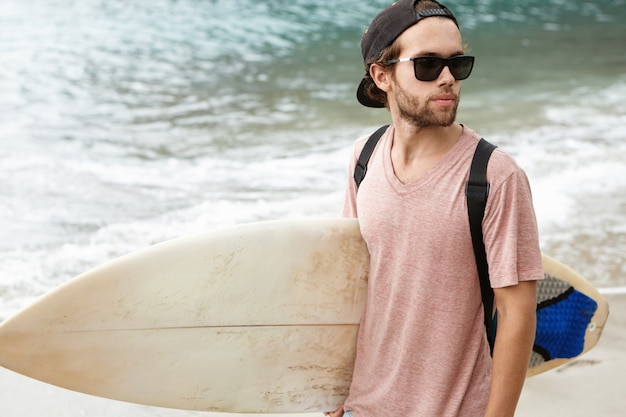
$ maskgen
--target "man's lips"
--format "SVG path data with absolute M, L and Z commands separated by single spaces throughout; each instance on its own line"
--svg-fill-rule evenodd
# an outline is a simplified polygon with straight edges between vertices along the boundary
M 457 99 L 456 95 L 455 95 L 451 93 L 445 93 L 433 97 L 432 96 L 431 101 L 438 105 L 445 106 L 454 105 L 452 104 L 456 103 Z

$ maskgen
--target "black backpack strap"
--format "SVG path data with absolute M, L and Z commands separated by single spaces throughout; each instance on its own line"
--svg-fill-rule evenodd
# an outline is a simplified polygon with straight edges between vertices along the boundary
M 470 228 L 475 257 L 480 281 L 484 312 L 484 320 L 490 347 L 492 354 L 495 341 L 495 320 L 492 316 L 493 312 L 494 294 L 490 284 L 488 266 L 482 230 L 482 224 L 490 185 L 487 181 L 487 167 L 490 156 L 496 147 L 482 138 L 478 144 L 474 154 L 466 187 L 466 194 Z
M 368 162 L 379 140 L 385 132 L 390 125 L 384 125 L 377 130 L 369 137 L 360 154 L 354 171 L 354 179 L 358 188 L 365 177 L 367 170 Z

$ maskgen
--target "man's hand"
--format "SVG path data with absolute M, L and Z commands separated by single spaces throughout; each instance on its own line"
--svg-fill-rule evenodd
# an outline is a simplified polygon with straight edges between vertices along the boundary
M 342 417 L 344 413 L 343 403 L 339 405 L 339 406 L 335 411 L 329 412 L 324 413 L 325 416 L 334 417 Z

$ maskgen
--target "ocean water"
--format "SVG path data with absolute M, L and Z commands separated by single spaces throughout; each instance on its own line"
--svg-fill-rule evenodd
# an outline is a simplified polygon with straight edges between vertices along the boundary
M 46 291 L 87 270 L 130 251 L 177 236 L 245 222 L 298 217 L 339 216 L 347 175 L 347 165 L 353 139 L 388 121 L 387 110 L 366 109 L 355 102 L 355 90 L 363 71 L 358 47 L 362 30 L 387 1 L 221 0 L 0 0 L 0 321 L 19 310 Z M 469 51 L 477 59 L 473 75 L 464 82 L 459 120 L 512 154 L 528 173 L 533 189 L 543 251 L 557 257 L 607 292 L 626 288 L 626 104 L 626 0 L 587 1 L 543 0 L 465 0 L 448 2 L 461 23 Z
M 358 47 L 361 31 L 385 1 L 315 1 L 152 1 L 148 4 L 138 1 L 1 0 L 0 11 L 0 263 L 0 317 L 5 317 L 38 295 L 89 268 L 134 249 L 180 235 L 237 223 L 287 217 L 338 215 L 340 209 L 349 150 L 353 139 L 387 121 L 387 111 L 362 108 L 353 98 L 362 70 Z M 533 186 L 544 250 L 567 262 L 599 286 L 625 286 L 626 215 L 626 54 L 625 1 L 530 1 L 519 7 L 504 0 L 452 2 L 477 67 L 465 83 L 459 119 L 514 155 L 527 172 Z

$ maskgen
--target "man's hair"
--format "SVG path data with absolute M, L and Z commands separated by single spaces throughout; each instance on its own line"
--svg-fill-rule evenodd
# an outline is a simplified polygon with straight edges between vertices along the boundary
M 366 82 L 364 85 L 365 94 L 374 100 L 383 103 L 384 107 L 388 107 L 387 95 L 385 91 L 381 90 L 376 84 L 372 78 L 370 72 L 370 67 L 374 63 L 384 68 L 385 71 L 393 71 L 394 65 L 386 62 L 395 59 L 397 59 L 401 49 L 397 38 L 393 43 L 384 49 L 378 59 L 372 60 L 364 65 L 366 74 L 365 76 Z

